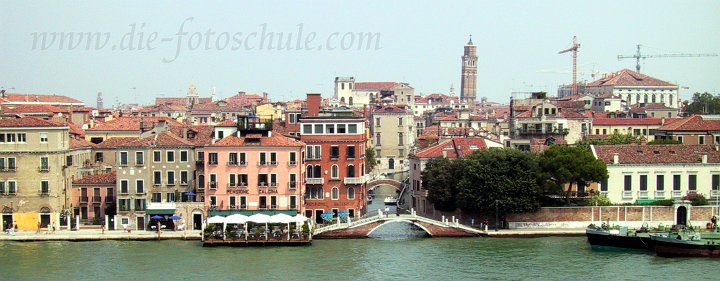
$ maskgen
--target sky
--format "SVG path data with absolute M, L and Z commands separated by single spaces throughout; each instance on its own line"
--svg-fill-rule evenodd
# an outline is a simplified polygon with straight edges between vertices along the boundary
M 75 97 L 94 107 L 97 93 L 102 92 L 107 106 L 119 103 L 152 103 L 155 97 L 184 96 L 193 81 L 201 96 L 229 97 L 240 91 L 255 93 L 268 92 L 273 101 L 300 99 L 310 92 L 320 92 L 325 97 L 333 96 L 335 76 L 353 76 L 358 81 L 390 81 L 411 83 L 417 94 L 448 93 L 452 84 L 459 96 L 462 52 L 470 33 L 478 53 L 477 98 L 486 97 L 491 101 L 507 103 L 512 92 L 544 91 L 555 94 L 559 85 L 572 83 L 572 55 L 557 52 L 570 47 L 574 35 L 581 45 L 578 55 L 578 80 L 592 80 L 591 75 L 635 68 L 635 59 L 618 60 L 617 55 L 633 55 L 640 43 L 644 55 L 683 53 L 720 53 L 720 1 L 335 1 L 86 1 L 0 1 L 0 86 L 9 92 L 59 94 Z M 681 86 L 681 98 L 688 99 L 693 91 L 717 93 L 720 89 L 720 57 L 691 57 L 687 58 L 648 58 L 643 61 L 641 72 Z

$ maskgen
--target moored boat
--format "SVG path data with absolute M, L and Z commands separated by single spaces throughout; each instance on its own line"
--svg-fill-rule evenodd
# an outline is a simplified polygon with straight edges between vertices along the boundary
M 652 242 L 654 246 L 656 254 L 663 257 L 713 257 L 720 258 L 720 240 L 715 232 L 709 233 L 694 232 L 682 231 L 665 236 L 661 235 L 651 235 Z
M 619 227 L 612 229 L 605 226 L 599 227 L 592 224 L 586 229 L 587 241 L 593 246 L 599 246 L 636 249 L 652 249 L 652 242 L 648 231 L 644 229 L 635 231 L 631 230 L 629 231 L 627 227 Z
M 384 200 L 384 204 L 387 205 L 396 205 L 397 203 L 397 199 L 393 197 L 386 197 Z

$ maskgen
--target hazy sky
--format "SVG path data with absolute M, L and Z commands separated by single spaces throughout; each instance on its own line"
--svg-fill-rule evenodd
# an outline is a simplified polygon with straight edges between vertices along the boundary
M 274 101 L 301 98 L 308 92 L 322 92 L 325 97 L 332 96 L 334 76 L 354 76 L 357 81 L 399 81 L 411 83 L 418 93 L 448 92 L 452 83 L 459 95 L 461 56 L 469 33 L 478 47 L 478 96 L 506 103 L 512 91 L 545 91 L 556 94 L 558 85 L 571 82 L 571 54 L 556 54 L 570 45 L 574 34 L 581 44 L 578 61 L 579 79 L 589 79 L 593 68 L 601 73 L 636 67 L 633 59 L 618 61 L 617 54 L 633 55 L 637 44 L 642 44 L 644 54 L 687 53 L 720 53 L 720 1 L 436 1 L 432 2 L 404 1 L 311 2 L 307 1 L 204 1 L 200 4 L 177 1 L 131 2 L 7 1 L 1 0 L 0 8 L 0 86 L 24 93 L 58 93 L 78 98 L 95 107 L 96 92 L 103 92 L 106 105 L 135 102 L 147 103 L 159 96 L 184 96 L 191 81 L 195 81 L 199 94 L 208 97 L 214 87 L 219 98 L 228 97 L 238 91 L 268 92 Z M 693 91 L 720 91 L 720 57 L 654 58 L 645 60 L 642 72 L 689 88 L 680 95 L 688 99 Z M 293 49 L 269 50 L 269 33 L 277 43 L 280 32 Z M 374 34 L 375 43 L 358 47 L 359 33 Z M 80 33 L 100 33 L 96 41 L 80 40 Z M 262 46 L 260 40 L 264 28 L 266 37 Z M 134 37 L 127 35 L 135 25 Z

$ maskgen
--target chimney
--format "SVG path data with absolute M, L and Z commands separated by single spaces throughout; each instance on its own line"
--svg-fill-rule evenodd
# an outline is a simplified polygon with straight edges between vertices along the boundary
M 612 164 L 618 164 L 619 162 L 619 157 L 618 153 L 613 153 L 613 160 Z
M 313 117 L 317 117 L 319 114 L 321 106 L 322 98 L 320 93 L 308 93 L 307 96 L 306 100 L 308 116 Z
M 447 158 L 447 150 L 443 150 L 442 152 L 443 158 Z
M 187 139 L 188 137 L 188 130 L 187 128 L 183 128 L 182 131 L 182 137 L 183 139 Z
M 702 153 L 701 156 L 701 163 L 703 164 L 707 164 L 707 153 Z

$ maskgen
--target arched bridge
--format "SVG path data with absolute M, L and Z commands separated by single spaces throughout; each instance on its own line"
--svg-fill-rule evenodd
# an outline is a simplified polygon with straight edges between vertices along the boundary
M 412 212 L 412 214 L 390 215 L 385 215 L 380 211 L 378 215 L 368 217 L 347 223 L 341 223 L 320 227 L 313 231 L 313 236 L 317 238 L 366 238 L 383 225 L 388 223 L 399 222 L 406 222 L 417 226 L 433 237 L 463 237 L 476 236 L 482 233 L 480 230 L 463 225 L 456 222 L 450 222 L 446 220 L 445 222 L 438 221 L 420 216 L 418 216 Z
M 367 185 L 367 190 L 374 190 L 374 188 L 380 185 L 389 185 L 394 187 L 398 190 L 402 190 L 402 182 L 392 179 L 375 179 L 377 180 L 372 180 L 367 182 L 366 187 Z

